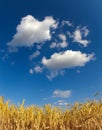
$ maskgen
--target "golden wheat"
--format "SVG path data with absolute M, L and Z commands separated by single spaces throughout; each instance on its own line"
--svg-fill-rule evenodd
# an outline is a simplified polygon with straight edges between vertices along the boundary
M 61 109 L 57 107 L 53 107 L 50 105 L 45 105 L 44 107 L 40 107 L 32 105 L 33 106 L 28 107 L 24 107 L 24 101 L 20 106 L 10 105 L 9 102 L 4 102 L 4 100 L 2 96 L 0 99 L 0 130 L 102 130 L 102 101 L 87 101 L 87 102 L 82 104 L 78 103 L 76 103 L 70 108 L 72 109 L 65 109 L 64 111 Z

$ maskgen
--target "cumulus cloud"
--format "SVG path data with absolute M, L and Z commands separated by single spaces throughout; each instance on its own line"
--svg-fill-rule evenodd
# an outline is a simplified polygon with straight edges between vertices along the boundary
M 85 27 L 82 28 L 78 27 L 77 28 L 75 31 L 73 35 L 73 40 L 74 38 L 73 42 L 76 42 L 82 44 L 85 48 L 90 42 L 91 41 L 84 39 L 82 39 L 88 36 L 89 32 L 89 30 Z
M 84 46 L 85 48 L 90 42 L 90 41 L 86 39 L 89 34 L 89 31 L 86 26 L 83 27 L 79 26 L 73 31 L 75 32 L 70 32 L 70 30 L 67 30 L 67 31 L 63 29 L 64 25 L 67 26 L 73 27 L 73 24 L 69 21 L 64 20 L 58 23 L 53 17 L 45 17 L 42 21 L 37 19 L 31 15 L 27 15 L 27 16 L 22 18 L 20 24 L 17 26 L 15 35 L 13 37 L 11 41 L 7 43 L 8 47 L 8 52 L 16 52 L 18 51 L 18 47 L 33 47 L 33 45 L 36 49 L 34 53 L 29 56 L 29 59 L 32 60 L 40 55 L 40 52 L 44 52 L 40 49 L 42 49 L 43 43 L 47 42 L 47 41 L 51 40 L 51 43 L 50 48 L 56 48 L 59 50 L 63 49 L 68 47 L 68 38 L 71 38 L 72 41 L 70 42 L 75 42 L 80 44 Z M 57 53 L 57 52 L 52 54 L 50 57 L 51 58 L 46 58 L 46 54 L 41 60 L 41 62 L 38 61 L 38 62 L 35 67 L 31 68 L 29 71 L 30 74 L 37 73 L 42 73 L 44 69 L 48 68 L 46 75 L 46 77 L 50 80 L 55 77 L 59 75 L 64 75 L 65 68 L 66 69 L 71 68 L 79 66 L 79 67 L 83 66 L 92 59 L 93 59 L 94 55 L 95 54 L 89 54 L 83 53 L 80 51 L 67 50 L 62 52 Z M 79 73 L 79 71 L 76 72 Z
M 73 34 L 69 31 L 67 31 L 67 34 L 69 38 L 73 38 Z
M 60 47 L 62 48 L 66 48 L 68 45 L 66 37 L 64 34 L 59 34 L 59 38 L 63 41 L 60 43 Z
M 69 98 L 71 95 L 71 90 L 55 90 L 53 93 L 53 97 L 58 98 Z
M 50 80 L 51 80 L 59 75 L 58 71 L 53 71 L 55 72 L 51 72 L 45 76 Z
M 65 71 L 64 70 L 60 70 L 58 71 L 50 71 L 49 74 L 46 75 L 46 77 L 50 80 L 51 80 L 59 75 L 64 76 Z
M 78 73 L 80 73 L 80 70 L 75 71 Z
M 42 73 L 43 71 L 42 67 L 41 67 L 38 65 L 34 67 L 34 71 L 37 73 Z
M 63 20 L 62 22 L 62 26 L 66 25 L 70 26 L 74 26 L 73 25 L 70 21 L 66 20 Z
M 35 71 L 31 68 L 29 71 L 30 74 L 33 74 L 34 72 Z
M 37 20 L 37 19 L 30 15 L 25 16 L 27 17 L 23 17 L 19 25 L 17 26 L 16 31 L 17 31 L 15 35 L 14 35 L 12 40 L 6 44 L 9 46 L 14 47 L 30 47 L 34 45 L 34 43 L 42 43 L 46 41 L 51 39 L 51 29 L 55 29 L 57 28 L 57 24 L 56 20 L 53 19 L 53 17 L 44 17 L 46 18 L 42 21 Z
M 60 38 L 61 42 L 56 43 L 58 42 L 52 42 L 52 45 L 51 43 L 50 48 L 66 48 L 68 45 L 68 43 L 65 35 L 63 34 L 59 34 L 58 37 Z
M 66 48 L 68 45 L 69 44 L 65 41 L 57 43 L 56 42 L 52 42 L 52 45 L 51 43 L 50 48 Z
M 79 66 L 83 66 L 93 58 L 94 54 L 89 54 L 83 53 L 79 51 L 76 51 L 68 50 L 66 51 L 52 54 L 50 59 L 48 59 L 45 57 L 42 58 L 42 64 L 47 68 L 50 70 L 58 70 L 62 69 L 75 67 Z
M 43 72 L 43 68 L 38 65 L 36 65 L 36 66 L 30 69 L 29 72 L 31 74 L 38 73 L 42 73 Z
M 50 44 L 50 48 L 59 48 L 59 44 L 55 42 L 52 42 L 51 46 Z
M 41 52 L 37 51 L 35 52 L 31 55 L 29 57 L 30 60 L 32 60 L 40 55 L 40 53 Z
M 59 38 L 63 41 L 66 41 L 66 36 L 63 34 L 59 34 Z
M 60 106 L 65 106 L 69 105 L 68 102 L 67 102 L 64 100 L 57 100 L 59 101 L 55 102 L 55 105 Z

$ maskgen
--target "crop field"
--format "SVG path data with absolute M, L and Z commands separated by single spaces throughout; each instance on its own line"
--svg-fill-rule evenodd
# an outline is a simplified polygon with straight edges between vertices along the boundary
M 24 102 L 22 102 L 22 104 L 18 106 L 14 105 L 4 101 L 4 100 L 2 96 L 0 99 L 0 130 L 102 130 L 102 101 L 87 101 L 84 103 L 75 103 L 74 105 L 70 106 L 70 109 L 65 109 L 65 110 L 58 107 L 54 107 L 50 105 L 46 105 L 42 107 L 35 106 L 33 105 L 28 107 L 24 107 Z

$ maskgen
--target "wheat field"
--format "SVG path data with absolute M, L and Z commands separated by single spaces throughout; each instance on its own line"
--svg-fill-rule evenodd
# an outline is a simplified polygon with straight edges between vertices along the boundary
M 9 103 L 8 101 L 5 102 L 3 97 L 0 97 L 0 130 L 102 130 L 102 101 L 87 101 L 84 103 L 76 103 L 69 108 L 71 109 L 68 109 L 68 108 L 64 110 L 58 107 L 53 107 L 50 105 L 49 104 L 42 107 L 35 106 L 33 105 L 28 107 L 24 107 L 24 102 L 22 102 L 22 104 L 17 106 Z

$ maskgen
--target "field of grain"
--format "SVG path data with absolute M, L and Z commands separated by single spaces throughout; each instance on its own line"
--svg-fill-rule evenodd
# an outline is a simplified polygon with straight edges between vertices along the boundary
M 2 96 L 0 99 L 0 130 L 102 130 L 102 101 L 88 101 L 84 103 L 76 103 L 69 109 L 67 109 L 63 110 L 57 107 L 53 107 L 50 105 L 46 105 L 43 107 L 34 106 L 34 105 L 28 107 L 24 107 L 24 102 L 20 105 L 18 106 L 9 104 L 9 102 L 5 102 Z

